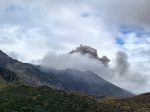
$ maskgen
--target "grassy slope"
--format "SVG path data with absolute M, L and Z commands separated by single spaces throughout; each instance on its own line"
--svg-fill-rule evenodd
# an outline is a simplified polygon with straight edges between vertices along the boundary
M 61 90 L 57 90 L 44 86 L 40 87 L 33 85 L 31 85 L 21 80 L 16 81 L 12 82 L 7 82 L 1 78 L 0 79 L 0 112 L 149 112 L 150 108 L 150 93 L 139 95 L 131 98 L 117 97 L 97 98 L 90 96 L 80 94 L 76 93 L 63 91 Z
M 5 81 L 0 77 L 0 89 L 4 88 L 8 86 L 8 83 Z
M 150 108 L 149 103 L 150 96 L 145 94 L 141 96 L 139 96 L 131 98 L 109 98 L 94 98 L 90 96 L 80 94 L 76 93 L 63 91 L 61 90 L 57 90 L 44 86 L 40 87 L 34 86 L 26 86 L 23 85 L 19 86 L 10 86 L 1 90 L 0 95 L 0 112 L 149 112 Z
M 16 86 L 18 87 L 8 87 L 4 89 L 0 92 L 0 112 L 8 112 L 12 111 L 19 112 L 111 112 L 104 109 L 101 109 L 102 105 L 100 107 L 100 103 L 90 97 L 83 95 L 75 93 L 66 92 L 66 91 L 52 89 L 48 87 L 44 86 L 40 87 L 21 86 Z
M 146 93 L 146 94 L 139 95 L 134 97 L 129 98 L 121 97 L 123 98 L 119 97 L 121 98 L 114 97 L 110 97 L 104 98 L 99 99 L 100 102 L 105 104 L 109 104 L 111 107 L 109 108 L 117 108 L 119 109 L 120 107 L 120 111 L 122 110 L 126 111 L 125 110 L 129 112 L 150 112 L 150 93 Z
M 4 80 L 0 77 L 0 91 L 1 91 L 5 88 L 9 86 L 13 86 L 12 87 L 23 85 L 29 86 L 32 85 L 22 80 L 15 81 L 11 82 L 8 82 Z

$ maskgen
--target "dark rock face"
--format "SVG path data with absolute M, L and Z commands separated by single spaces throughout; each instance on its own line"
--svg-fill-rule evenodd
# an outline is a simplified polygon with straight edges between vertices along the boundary
M 18 78 L 25 81 L 29 83 L 40 85 L 46 85 L 54 88 L 61 89 L 78 92 L 86 94 L 90 94 L 98 96 L 132 96 L 133 94 L 114 85 L 108 82 L 94 73 L 89 71 L 83 72 L 74 69 L 58 70 L 51 68 L 47 68 L 47 69 L 40 66 L 37 66 L 26 63 L 23 63 L 16 60 L 14 60 L 1 51 L 0 52 L 0 67 L 10 71 L 6 74 L 2 69 L 0 76 L 4 79 L 8 81 L 12 81 Z M 9 72 L 12 71 L 13 73 Z M 17 78 L 16 76 L 17 74 Z
M 19 80 L 19 76 L 18 78 L 17 75 L 13 72 L 9 70 L 7 70 L 3 68 L 0 67 L 0 77 L 4 80 L 8 82 L 18 81 Z

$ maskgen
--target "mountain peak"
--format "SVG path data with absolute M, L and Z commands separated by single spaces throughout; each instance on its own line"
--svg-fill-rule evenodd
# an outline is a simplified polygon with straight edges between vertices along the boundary
M 9 64 L 15 61 L 16 60 L 14 60 L 1 50 L 0 51 L 0 67 L 4 67 Z
M 5 56 L 5 57 L 9 55 L 5 54 L 1 49 L 0 51 L 0 58 Z

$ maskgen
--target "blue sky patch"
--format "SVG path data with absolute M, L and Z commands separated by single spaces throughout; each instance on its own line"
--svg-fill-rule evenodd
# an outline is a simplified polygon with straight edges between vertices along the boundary
M 116 38 L 116 43 L 120 45 L 124 45 L 125 44 L 124 40 L 120 38 Z
M 131 25 L 129 26 L 121 26 L 119 29 L 120 32 L 124 34 L 135 33 L 138 38 L 139 36 L 139 38 L 146 35 L 146 36 L 150 36 L 150 32 L 146 31 L 145 30 L 145 29 L 136 25 Z
M 124 34 L 132 33 L 132 32 L 136 33 L 140 32 L 144 32 L 144 29 L 143 28 L 136 25 L 131 25 L 129 26 L 121 26 L 119 29 L 120 32 Z

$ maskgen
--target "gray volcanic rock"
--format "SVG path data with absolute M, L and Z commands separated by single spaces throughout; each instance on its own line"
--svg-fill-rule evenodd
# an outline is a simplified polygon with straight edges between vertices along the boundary
M 90 71 L 86 71 L 84 72 L 74 69 L 69 69 L 69 68 L 65 70 L 57 70 L 52 68 L 48 68 L 40 66 L 39 65 L 39 69 L 47 74 L 47 76 L 52 78 L 55 79 L 56 82 L 60 82 L 56 84 L 62 89 L 72 91 L 79 92 L 84 94 L 88 94 L 98 96 L 132 96 L 135 95 L 128 91 L 123 89 L 116 86 L 111 83 L 110 83 L 96 74 Z
M 90 58 L 92 58 L 97 60 L 101 62 L 106 65 L 107 65 L 110 60 L 106 57 L 108 56 L 104 56 L 101 58 L 100 59 L 97 53 L 97 50 L 89 46 L 84 45 L 84 47 L 81 43 L 81 45 L 74 50 L 73 50 L 69 52 L 70 54 L 77 53 L 81 53 L 82 55 L 89 54 Z

